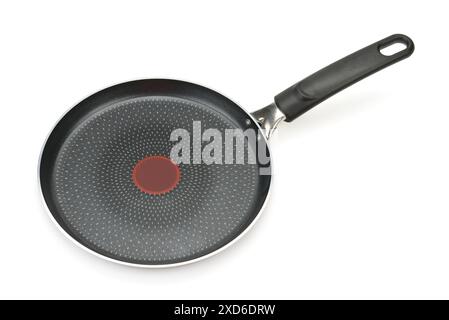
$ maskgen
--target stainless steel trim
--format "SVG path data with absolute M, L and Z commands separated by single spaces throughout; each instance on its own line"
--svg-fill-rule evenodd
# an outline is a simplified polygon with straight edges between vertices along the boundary
M 281 110 L 277 107 L 274 102 L 267 106 L 252 113 L 251 114 L 257 121 L 262 128 L 265 135 L 267 139 L 269 139 L 278 126 L 286 117 Z

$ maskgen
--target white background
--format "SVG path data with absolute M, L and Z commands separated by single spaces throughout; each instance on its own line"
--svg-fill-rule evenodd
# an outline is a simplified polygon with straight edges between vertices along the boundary
M 1 145 L 0 168 L 0 298 L 145 298 L 149 299 L 244 298 L 361 298 L 449 298 L 449 111 L 447 92 L 448 54 L 446 1 L 270 1 L 44 1 L 18 1 L 0 3 L 0 141 Z M 108 262 L 86 253 L 66 239 L 51 222 L 42 206 L 37 181 L 37 165 L 39 152 L 49 130 L 65 111 L 86 96 L 109 85 L 137 78 L 165 77 L 189 80 L 216 89 L 251 111 L 270 103 L 275 94 L 314 71 L 358 49 L 393 33 L 405 33 L 414 39 L 417 48 L 413 56 L 361 82 L 332 98 L 292 123 L 282 125 L 271 142 L 275 173 L 270 202 L 257 224 L 243 239 L 217 256 L 189 266 L 158 270 L 130 268 Z

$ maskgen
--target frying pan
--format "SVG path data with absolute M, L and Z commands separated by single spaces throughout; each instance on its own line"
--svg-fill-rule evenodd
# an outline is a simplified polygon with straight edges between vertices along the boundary
M 263 207 L 269 193 L 271 179 L 269 163 L 260 161 L 240 163 L 174 161 L 171 153 L 176 141 L 170 136 L 179 129 L 195 133 L 198 122 L 203 129 L 214 128 L 220 132 L 228 130 L 253 130 L 260 133 L 257 141 L 265 143 L 280 122 L 291 121 L 337 92 L 382 69 L 411 55 L 414 49 L 413 41 L 405 35 L 396 34 L 368 46 L 322 69 L 275 96 L 274 103 L 251 114 L 223 95 L 200 85 L 182 81 L 165 79 L 150 79 L 127 82 L 104 89 L 86 98 L 66 113 L 53 129 L 45 142 L 39 161 L 39 180 L 43 198 L 52 218 L 66 235 L 91 253 L 109 260 L 129 265 L 150 267 L 173 266 L 200 260 L 224 249 L 243 235 L 255 221 Z M 403 43 L 406 48 L 387 57 L 380 50 L 395 43 Z M 204 140 L 185 146 L 195 159 L 195 148 L 202 148 Z M 261 147 L 247 141 L 243 148 L 252 152 Z M 270 160 L 270 152 L 266 147 L 265 156 Z M 232 142 L 232 151 L 237 146 Z

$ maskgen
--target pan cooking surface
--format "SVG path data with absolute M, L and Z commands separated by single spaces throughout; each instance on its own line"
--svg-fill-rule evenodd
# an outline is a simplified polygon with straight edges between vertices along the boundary
M 126 262 L 145 264 L 164 264 L 181 262 L 199 257 L 216 250 L 231 241 L 250 224 L 260 209 L 260 197 L 266 195 L 258 170 L 258 165 L 243 164 L 179 164 L 179 182 L 167 192 L 159 194 L 146 193 L 134 182 L 133 171 L 139 162 L 149 157 L 169 157 L 173 143 L 168 139 L 175 128 L 183 128 L 192 133 L 192 121 L 200 120 L 203 130 L 210 128 L 226 129 L 239 127 L 230 118 L 210 107 L 188 99 L 158 96 L 147 96 L 117 102 L 92 114 L 75 127 L 61 145 L 57 153 L 51 178 L 54 191 L 54 200 L 57 214 L 53 213 L 63 228 L 73 237 L 87 247 L 103 255 Z

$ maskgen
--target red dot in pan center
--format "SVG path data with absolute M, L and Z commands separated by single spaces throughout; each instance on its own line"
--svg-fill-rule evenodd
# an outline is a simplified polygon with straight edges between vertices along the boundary
M 171 159 L 164 156 L 148 156 L 138 162 L 133 169 L 132 176 L 133 181 L 138 188 L 143 192 L 153 195 L 158 195 L 166 193 L 174 189 L 180 181 L 180 169 Z

